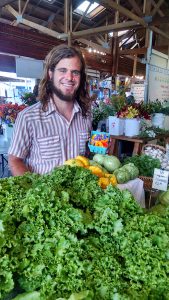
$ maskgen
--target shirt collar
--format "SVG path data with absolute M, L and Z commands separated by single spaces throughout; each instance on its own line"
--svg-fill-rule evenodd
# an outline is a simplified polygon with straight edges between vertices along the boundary
M 46 117 L 47 116 L 53 112 L 53 111 L 57 111 L 56 107 L 52 99 L 50 98 L 49 102 L 48 100 L 47 108 L 45 112 Z M 75 113 L 81 112 L 82 111 L 80 106 L 76 100 L 75 101 L 73 111 Z

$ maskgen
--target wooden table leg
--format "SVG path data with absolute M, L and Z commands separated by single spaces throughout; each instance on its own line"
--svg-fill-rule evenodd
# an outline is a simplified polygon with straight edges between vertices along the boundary
M 117 142 L 115 139 L 111 138 L 110 139 L 108 153 L 109 155 L 113 155 L 115 151 L 116 146 L 116 142 Z
M 134 144 L 133 155 L 139 154 L 140 148 L 140 143 L 139 142 L 135 142 Z

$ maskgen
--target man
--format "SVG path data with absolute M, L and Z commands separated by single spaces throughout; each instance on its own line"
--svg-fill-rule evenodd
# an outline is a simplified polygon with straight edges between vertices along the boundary
M 45 62 L 44 75 L 40 83 L 39 96 L 40 102 L 25 109 L 19 113 L 16 121 L 11 145 L 9 151 L 9 166 L 13 175 L 16 176 L 22 175 L 28 171 L 40 174 L 49 173 L 55 167 L 63 164 L 65 160 L 76 157 L 77 155 L 85 153 L 85 148 L 91 128 L 90 112 L 91 102 L 86 89 L 86 84 L 85 63 L 82 54 L 75 48 L 62 45 L 53 48 L 47 56 Z

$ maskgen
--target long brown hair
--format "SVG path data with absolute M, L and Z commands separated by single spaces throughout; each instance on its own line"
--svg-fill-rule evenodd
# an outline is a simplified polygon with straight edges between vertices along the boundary
M 54 71 L 55 67 L 59 62 L 61 60 L 65 58 L 68 58 L 77 57 L 80 59 L 81 63 L 81 75 L 80 84 L 75 96 L 76 99 L 80 106 L 82 110 L 82 116 L 86 116 L 90 109 L 91 105 L 91 101 L 88 93 L 86 87 L 86 83 L 85 62 L 83 57 L 80 51 L 74 47 L 70 47 L 66 45 L 60 45 L 55 47 L 50 51 L 46 57 L 43 77 L 40 82 L 39 89 L 39 94 L 38 98 L 39 98 L 42 104 L 43 110 L 45 110 L 47 103 L 52 95 L 52 91 L 50 87 L 49 70 Z

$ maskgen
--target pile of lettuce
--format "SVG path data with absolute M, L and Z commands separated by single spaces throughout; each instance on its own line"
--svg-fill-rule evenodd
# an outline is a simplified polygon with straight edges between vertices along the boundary
M 169 212 L 164 217 L 153 214 L 145 214 L 139 206 L 129 191 L 121 191 L 117 188 L 110 186 L 104 191 L 98 185 L 98 180 L 96 176 L 91 174 L 89 170 L 79 167 L 64 166 L 55 170 L 49 175 L 43 175 L 27 174 L 22 177 L 11 177 L 0 180 L 0 299 L 33 300 L 54 300 L 58 299 L 81 300 L 102 300 L 169 299 Z

